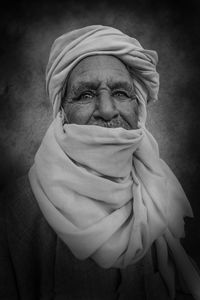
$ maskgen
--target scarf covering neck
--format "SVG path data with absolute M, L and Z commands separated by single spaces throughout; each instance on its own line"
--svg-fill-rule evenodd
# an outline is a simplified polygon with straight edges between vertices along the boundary
M 90 258 L 103 268 L 123 268 L 140 260 L 147 252 L 151 245 L 155 242 L 159 270 L 166 284 L 171 298 L 175 298 L 175 269 L 178 271 L 183 281 L 195 299 L 200 299 L 200 281 L 199 276 L 181 245 L 179 239 L 184 236 L 184 216 L 192 216 L 191 207 L 178 181 L 167 165 L 159 157 L 158 145 L 153 137 L 145 128 L 146 114 L 146 101 L 157 100 L 159 80 L 155 67 L 158 58 L 154 51 L 144 50 L 138 42 L 117 30 L 109 27 L 99 26 L 89 26 L 64 35 L 55 41 L 50 56 L 46 77 L 47 89 L 53 108 L 55 118 L 48 130 L 35 157 L 35 164 L 30 168 L 29 177 L 32 189 L 45 218 L 58 235 L 67 245 L 78 259 L 82 260 Z M 98 54 L 108 54 L 117 56 L 130 67 L 134 69 L 134 76 L 133 80 L 139 104 L 138 130 L 127 130 L 120 128 L 103 128 L 98 126 L 88 125 L 63 124 L 63 114 L 60 108 L 63 88 L 66 83 L 69 72 L 84 57 Z
M 183 216 L 192 216 L 191 208 L 179 183 L 168 167 L 159 157 L 157 143 L 149 132 L 144 127 L 136 130 L 127 130 L 120 128 L 112 129 L 89 125 L 79 125 L 69 124 L 62 125 L 62 118 L 59 113 L 57 117 L 51 124 L 35 157 L 35 163 L 29 172 L 29 176 L 32 188 L 41 209 L 46 219 L 59 236 L 68 246 L 76 257 L 83 260 L 89 257 L 102 267 L 107 268 L 114 267 L 123 268 L 136 262 L 144 256 L 152 244 L 156 242 L 158 260 L 160 271 L 167 285 L 172 299 L 175 293 L 174 270 L 170 262 L 172 258 L 190 290 L 197 300 L 199 297 L 199 278 L 178 240 L 184 236 L 184 227 Z

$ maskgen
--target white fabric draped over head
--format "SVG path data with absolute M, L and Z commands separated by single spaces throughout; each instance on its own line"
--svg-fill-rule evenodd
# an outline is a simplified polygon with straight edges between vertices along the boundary
M 189 203 L 178 181 L 167 165 L 159 157 L 158 145 L 153 137 L 145 128 L 146 112 L 146 101 L 157 100 L 159 77 L 155 68 L 157 60 L 156 52 L 143 49 L 138 41 L 113 28 L 101 26 L 90 26 L 66 34 L 57 39 L 53 45 L 47 69 L 46 81 L 48 94 L 53 106 L 55 119 L 49 128 L 35 157 L 35 162 L 29 173 L 29 177 L 34 194 L 45 217 L 51 226 L 68 246 L 77 258 L 82 259 L 91 258 L 103 268 L 116 267 L 122 268 L 134 263 L 143 257 L 154 241 L 156 245 L 159 270 L 168 288 L 171 298 L 175 297 L 175 266 L 195 299 L 200 299 L 200 281 L 197 273 L 179 242 L 180 238 L 184 236 L 184 216 L 192 216 L 192 211 Z M 63 124 L 63 116 L 60 108 L 63 89 L 66 85 L 68 73 L 84 57 L 99 54 L 109 54 L 117 57 L 130 67 L 134 75 L 133 79 L 139 104 L 139 115 L 138 130 L 127 130 L 120 128 L 106 128 L 90 125 Z

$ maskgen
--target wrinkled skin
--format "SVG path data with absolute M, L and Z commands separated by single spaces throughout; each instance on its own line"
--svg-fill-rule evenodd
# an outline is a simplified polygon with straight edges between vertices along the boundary
M 138 105 L 131 76 L 125 65 L 116 57 L 107 55 L 96 55 L 85 58 L 78 63 L 71 72 L 68 81 L 62 105 L 65 113 L 67 123 L 86 125 L 95 125 L 114 128 L 119 127 L 126 129 L 137 129 L 138 113 Z

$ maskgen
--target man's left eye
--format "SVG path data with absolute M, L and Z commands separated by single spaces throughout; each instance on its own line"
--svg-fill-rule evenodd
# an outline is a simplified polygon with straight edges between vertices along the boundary
M 113 91 L 113 96 L 118 98 L 122 98 L 125 99 L 126 97 L 126 99 L 129 98 L 130 98 L 127 92 L 123 91 L 115 91 L 114 93 Z

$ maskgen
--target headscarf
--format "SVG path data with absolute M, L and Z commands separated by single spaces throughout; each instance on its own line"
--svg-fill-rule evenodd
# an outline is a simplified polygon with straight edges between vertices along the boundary
M 75 65 L 84 58 L 89 56 L 101 54 L 110 55 L 117 57 L 134 72 L 134 77 L 140 82 L 147 93 L 147 101 L 153 101 L 157 100 L 159 85 L 159 76 L 156 71 L 157 55 L 155 51 L 143 49 L 139 42 L 118 30 L 110 27 L 98 25 L 94 25 L 75 30 L 63 35 L 56 39 L 52 46 L 46 72 L 46 87 L 49 98 L 53 106 L 53 115 L 56 116 L 60 108 L 61 100 L 63 93 L 63 87 L 65 87 L 67 81 L 68 75 Z
M 48 94 L 52 103 L 55 118 L 49 128 L 35 157 L 35 162 L 30 171 L 29 176 L 32 188 L 39 205 L 46 219 L 59 236 L 68 246 L 76 257 L 80 259 L 92 258 L 98 265 L 105 268 L 114 267 L 123 268 L 140 260 L 147 252 L 154 242 L 156 246 L 159 270 L 167 286 L 171 298 L 175 298 L 175 266 L 195 299 L 200 299 L 200 279 L 179 241 L 184 235 L 184 216 L 192 216 L 192 209 L 178 181 L 170 169 L 159 157 L 158 145 L 153 137 L 145 128 L 146 112 L 146 101 L 156 100 L 159 86 L 158 75 L 155 68 L 158 57 L 154 51 L 144 50 L 136 40 L 113 28 L 101 26 L 90 26 L 66 34 L 57 39 L 53 45 L 47 69 L 46 81 Z M 68 74 L 79 61 L 85 57 L 100 54 L 108 54 L 116 56 L 132 69 L 135 75 L 133 79 L 139 104 L 139 113 L 138 130 L 126 130 L 122 128 L 106 128 L 90 125 L 63 124 L 63 114 L 60 108 L 63 89 L 66 85 Z

